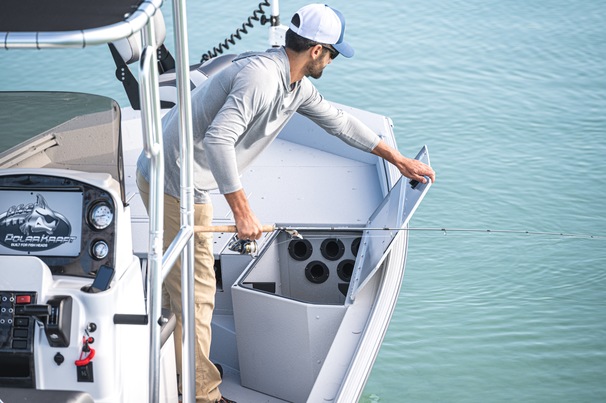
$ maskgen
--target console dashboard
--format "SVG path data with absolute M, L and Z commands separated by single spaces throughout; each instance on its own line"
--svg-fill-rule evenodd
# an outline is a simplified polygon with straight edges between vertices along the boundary
M 109 192 L 86 183 L 70 178 L 28 174 L 0 176 L 0 255 L 36 256 L 46 263 L 54 274 L 87 277 L 93 278 L 101 266 L 115 267 L 116 207 Z

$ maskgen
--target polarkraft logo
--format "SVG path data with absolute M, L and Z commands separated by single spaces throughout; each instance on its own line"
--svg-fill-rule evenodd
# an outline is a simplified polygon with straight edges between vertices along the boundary
M 52 249 L 67 243 L 74 243 L 78 237 L 71 235 L 71 224 L 64 215 L 50 208 L 42 195 L 37 193 L 35 203 L 20 204 L 10 207 L 6 212 L 0 213 L 0 245 L 21 252 L 34 252 Z

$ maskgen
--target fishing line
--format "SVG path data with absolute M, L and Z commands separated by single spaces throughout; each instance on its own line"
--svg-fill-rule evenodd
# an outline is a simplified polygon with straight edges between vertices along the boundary
M 367 231 L 409 231 L 432 232 L 440 232 L 446 235 L 450 232 L 455 233 L 474 233 L 497 234 L 511 234 L 520 235 L 543 236 L 589 239 L 606 239 L 606 236 L 600 235 L 581 233 L 550 232 L 544 231 L 517 230 L 507 229 L 488 229 L 466 228 L 427 227 L 416 227 L 400 228 L 378 227 L 367 228 L 361 227 L 338 227 L 334 226 L 326 227 L 282 227 L 278 226 L 274 229 L 288 232 L 293 230 L 302 231 L 324 231 L 337 232 L 341 231 L 345 232 L 356 231 L 362 232 Z M 306 236 L 306 238 L 312 237 L 316 234 Z
M 461 228 L 410 228 L 407 230 L 418 231 L 439 231 L 444 233 L 445 235 L 449 232 L 487 233 L 508 234 L 530 235 L 537 236 L 549 236 L 573 238 L 594 239 L 606 239 L 606 236 L 600 235 L 577 233 L 550 232 L 521 230 L 499 229 L 494 230 L 492 229 L 483 229 Z

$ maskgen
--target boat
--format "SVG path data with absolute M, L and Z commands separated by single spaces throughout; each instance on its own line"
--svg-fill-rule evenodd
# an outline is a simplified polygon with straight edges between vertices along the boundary
M 193 350 L 192 245 L 195 231 L 213 230 L 217 287 L 211 358 L 223 371 L 222 394 L 238 402 L 351 402 L 359 400 L 396 305 L 404 273 L 409 236 L 408 223 L 432 184 L 410 181 L 382 159 L 345 145 L 303 116 L 295 115 L 266 152 L 241 175 L 256 214 L 269 228 L 262 239 L 252 242 L 236 239 L 230 210 L 220 193 L 213 192 L 214 216 L 212 229 L 194 228 L 192 216 L 191 123 L 190 86 L 197 86 L 234 57 L 226 54 L 190 67 L 184 1 L 173 1 L 175 35 L 174 68 L 164 69 L 157 55 L 163 38 L 162 0 L 63 1 L 40 4 L 31 0 L 6 0 L 0 7 L 0 36 L 5 49 L 76 48 L 109 45 L 132 105 L 122 106 L 110 98 L 84 92 L 0 92 L 0 135 L 14 139 L 14 145 L 0 152 L 0 401 L 91 402 L 195 402 Z M 182 229 L 167 251 L 162 250 L 162 219 L 163 160 L 160 117 L 175 103 L 182 120 Z M 176 259 L 183 259 L 183 335 L 182 396 L 178 393 L 175 356 L 174 315 L 161 308 L 161 281 Z M 135 184 L 135 163 L 142 149 L 151 157 L 153 176 L 148 217 Z M 344 105 L 338 105 L 363 121 L 395 147 L 393 124 L 388 117 Z M 272 6 L 270 45 L 281 39 L 277 1 Z M 427 148 L 422 147 L 416 158 L 430 164 Z M 133 52 L 125 59 L 124 48 Z

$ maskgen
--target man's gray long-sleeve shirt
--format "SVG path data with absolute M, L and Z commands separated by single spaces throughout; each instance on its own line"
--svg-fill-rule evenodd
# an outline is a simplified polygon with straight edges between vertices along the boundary
M 291 86 L 289 61 L 284 47 L 260 53 L 241 54 L 229 66 L 210 78 L 192 92 L 193 143 L 194 149 L 194 203 L 210 203 L 207 191 L 216 188 L 223 194 L 235 192 L 241 189 L 240 172 L 252 163 L 261 152 L 268 147 L 295 112 L 308 117 L 329 133 L 338 137 L 352 146 L 368 152 L 372 151 L 380 141 L 379 136 L 357 119 L 326 101 L 306 77 Z M 165 193 L 180 198 L 179 124 L 177 107 L 172 109 L 163 119 L 163 140 L 165 155 Z M 142 152 L 137 164 L 138 170 L 149 181 L 149 161 Z

